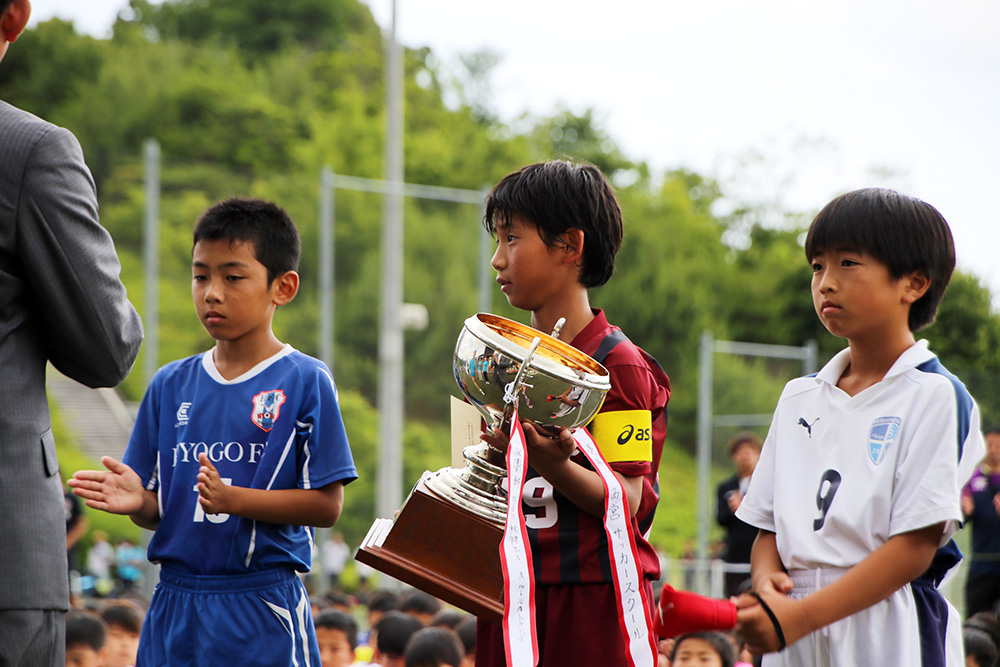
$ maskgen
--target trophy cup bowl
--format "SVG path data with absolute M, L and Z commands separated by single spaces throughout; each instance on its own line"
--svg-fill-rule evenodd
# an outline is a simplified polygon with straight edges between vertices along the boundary
M 559 339 L 514 321 L 496 315 L 481 313 L 467 319 L 456 343 L 453 368 L 458 386 L 468 401 L 478 409 L 490 427 L 507 429 L 506 420 L 509 416 L 509 398 L 516 397 L 519 419 L 532 421 L 543 432 L 554 433 L 563 428 L 576 428 L 589 422 L 598 411 L 610 386 L 608 371 L 592 358 Z M 424 476 L 428 488 L 441 497 L 501 525 L 506 521 L 507 495 L 502 485 L 507 473 L 503 454 L 482 443 L 467 448 L 462 452 L 467 464 L 464 469 L 446 468 Z
M 358 560 L 495 624 L 503 622 L 503 575 L 499 553 L 509 500 L 504 484 L 507 474 L 504 454 L 484 443 L 464 448 L 465 468 L 449 468 L 424 473 L 394 519 L 377 518 L 355 556 Z M 609 373 L 601 364 L 555 337 L 503 317 L 481 313 L 467 319 L 456 343 L 453 372 L 463 396 L 478 409 L 490 427 L 508 431 L 512 407 L 509 399 L 516 399 L 519 419 L 533 421 L 543 432 L 583 426 L 598 412 L 610 387 Z

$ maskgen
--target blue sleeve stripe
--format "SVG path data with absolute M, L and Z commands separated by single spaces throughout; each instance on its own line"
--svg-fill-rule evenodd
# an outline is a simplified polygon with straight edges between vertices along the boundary
M 958 426 L 957 433 L 958 457 L 961 461 L 965 441 L 968 437 L 971 425 L 971 419 L 973 407 L 973 399 L 962 382 L 945 368 L 936 357 L 917 366 L 917 370 L 922 372 L 938 374 L 950 381 L 955 393 Z

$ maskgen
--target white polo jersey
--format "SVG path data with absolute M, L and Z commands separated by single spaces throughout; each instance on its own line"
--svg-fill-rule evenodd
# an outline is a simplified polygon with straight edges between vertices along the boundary
M 788 571 L 822 568 L 849 568 L 862 560 L 892 536 L 946 521 L 942 547 L 961 525 L 960 490 L 984 452 L 977 406 L 961 382 L 942 366 L 923 340 L 902 353 L 882 381 L 850 397 L 835 385 L 850 363 L 849 349 L 838 353 L 817 375 L 791 380 L 783 390 L 746 497 L 735 514 L 744 522 L 775 533 L 778 553 Z M 945 569 L 958 561 L 953 557 Z

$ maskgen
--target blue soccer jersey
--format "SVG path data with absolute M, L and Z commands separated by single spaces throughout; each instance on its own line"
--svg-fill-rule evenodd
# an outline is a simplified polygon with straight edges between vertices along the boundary
M 206 453 L 227 484 L 260 489 L 315 489 L 337 481 L 347 484 L 357 476 L 339 408 L 337 392 L 331 373 L 323 363 L 286 345 L 283 350 L 234 380 L 225 380 L 215 367 L 212 351 L 167 364 L 156 374 L 145 396 L 123 461 L 139 475 L 146 488 L 157 492 L 161 519 L 149 545 L 148 558 L 174 571 L 197 575 L 233 574 L 287 567 L 304 572 L 310 570 L 313 532 L 311 527 L 273 524 L 224 514 L 205 514 L 198 501 L 197 480 L 200 453 Z

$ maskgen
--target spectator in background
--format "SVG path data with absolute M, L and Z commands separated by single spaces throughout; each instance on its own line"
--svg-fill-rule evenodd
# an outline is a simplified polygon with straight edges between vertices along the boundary
M 462 644 L 455 632 L 451 629 L 438 627 L 428 627 L 420 630 L 414 634 L 406 645 L 405 654 L 405 667 L 461 667 L 464 651 Z
M 351 615 L 335 609 L 329 609 L 320 613 L 315 619 L 316 634 L 320 652 L 321 667 L 347 667 L 354 662 L 357 645 L 357 623 Z
M 725 531 L 725 544 L 722 557 L 727 566 L 725 575 L 724 592 L 726 597 L 737 595 L 741 584 L 750 577 L 749 568 L 751 551 L 758 529 L 745 523 L 735 516 L 749 485 L 751 476 L 759 459 L 762 445 L 761 439 L 755 432 L 746 431 L 735 434 L 727 444 L 727 451 L 736 471 L 733 476 L 720 483 L 717 489 L 716 519 Z M 729 566 L 738 566 L 736 570 L 730 570 Z
M 473 667 L 475 663 L 476 647 L 476 621 L 475 617 L 470 615 L 464 620 L 459 625 L 455 630 L 463 646 L 465 656 L 462 662 L 462 667 Z
M 70 491 L 64 491 L 64 496 L 66 527 L 66 543 L 68 567 L 69 571 L 81 572 L 81 568 L 78 561 L 79 545 L 80 541 L 87 531 L 89 524 L 82 508 L 82 502 Z
M 134 591 L 139 587 L 144 573 L 145 561 L 145 553 L 142 547 L 136 545 L 130 540 L 123 538 L 118 543 L 115 554 L 116 560 L 116 571 L 123 593 L 129 593 Z
M 106 627 L 104 622 L 99 616 L 87 611 L 71 611 L 66 615 L 65 660 L 66 667 L 106 667 L 106 661 L 108 650 L 105 644 L 106 640 Z M 50 663 L 23 663 L 33 665 L 52 664 Z
M 970 617 L 979 612 L 985 611 L 1000 612 L 1000 427 L 993 427 L 984 432 L 985 456 L 962 491 L 961 504 L 966 521 L 972 523 L 972 542 L 971 555 L 966 582 L 966 616 Z
M 94 589 L 102 596 L 110 593 L 113 587 L 112 572 L 112 567 L 115 563 L 116 558 L 115 549 L 109 542 L 107 533 L 102 530 L 96 530 L 91 533 L 92 543 L 87 555 L 86 566 L 87 571 L 94 579 Z
M 144 612 L 136 603 L 124 599 L 110 602 L 99 613 L 107 628 L 106 638 L 107 656 L 104 667 L 133 667 L 136 663 L 139 642 L 143 620 Z
M 334 530 L 322 544 L 321 555 L 323 571 L 329 582 L 331 588 L 338 591 L 341 585 L 340 578 L 351 555 L 351 550 L 344 540 L 342 533 Z
M 442 605 L 441 601 L 429 594 L 419 590 L 411 590 L 400 598 L 399 610 L 415 617 L 425 626 L 429 625 L 434 616 L 441 610 Z
M 0 370 L 0 395 L 4 408 L 0 413 L 0 506 L 3 510 L 0 532 L 0 664 L 60 665 L 65 662 L 65 613 L 70 603 L 67 550 L 74 545 L 67 531 L 67 513 L 45 387 L 46 366 L 50 361 L 60 372 L 88 386 L 116 386 L 130 373 L 142 340 L 142 324 L 120 279 L 121 266 L 110 234 L 100 225 L 95 185 L 77 140 L 70 132 L 0 100 Z M 0 0 L 0 60 L 26 27 L 32 10 L 30 0 Z M 21 53 L 26 62 L 44 57 L 45 49 Z M 63 58 L 59 43 L 51 53 Z
M 385 613 L 374 627 L 376 638 L 376 648 L 372 661 L 383 667 L 405 667 L 405 660 L 404 656 L 407 644 L 412 636 L 425 626 L 414 616 L 398 611 L 390 611 Z
M 356 652 L 359 659 L 371 661 L 376 645 L 375 628 L 382 617 L 389 611 L 397 610 L 399 606 L 399 599 L 397 594 L 387 590 L 380 590 L 371 594 L 367 600 L 368 620 L 367 629 L 360 630 L 358 634 L 358 648 Z

